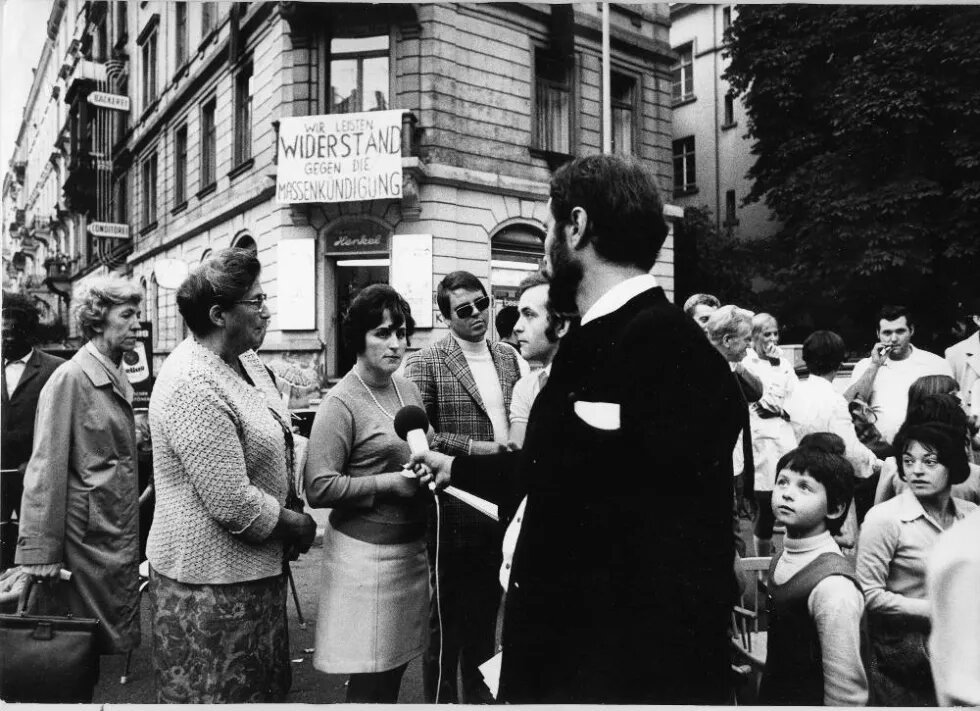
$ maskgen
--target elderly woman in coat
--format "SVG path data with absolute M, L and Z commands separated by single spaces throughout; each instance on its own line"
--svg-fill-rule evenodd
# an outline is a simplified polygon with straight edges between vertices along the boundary
M 310 516 L 292 509 L 288 503 L 296 467 L 289 416 L 269 373 L 255 351 L 263 341 L 270 316 L 260 277 L 261 266 L 253 251 L 226 248 L 194 269 L 177 291 L 177 304 L 192 336 L 177 346 L 164 363 L 155 385 L 149 411 L 154 457 L 156 506 L 147 549 L 153 617 L 153 658 L 159 703 L 242 703 L 283 701 L 291 684 L 284 565 L 288 547 L 306 551 L 313 542 L 317 526 Z
M 39 395 L 33 452 L 25 474 L 16 560 L 29 575 L 55 579 L 63 567 L 73 573 L 68 586 L 68 602 L 74 615 L 99 619 L 98 648 L 102 654 L 123 653 L 136 647 L 140 641 L 138 595 L 139 573 L 138 496 L 135 429 L 131 387 L 121 365 L 124 353 L 136 349 L 142 290 L 130 282 L 115 276 L 93 280 L 74 302 L 79 329 L 89 339 L 73 358 L 55 371 Z

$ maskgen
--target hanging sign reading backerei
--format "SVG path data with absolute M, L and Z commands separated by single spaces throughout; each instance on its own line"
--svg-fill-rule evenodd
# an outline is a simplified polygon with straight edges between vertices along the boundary
M 128 112 L 130 109 L 130 100 L 128 96 L 95 91 L 89 94 L 87 98 L 88 103 L 96 106 L 113 110 Z
M 278 145 L 277 201 L 281 203 L 325 203 L 402 198 L 401 125 L 403 110 L 384 111 L 283 118 L 280 123 Z
M 88 224 L 88 231 L 92 236 L 104 238 L 123 239 L 129 239 L 130 235 L 129 226 L 130 225 L 123 223 L 93 222 Z

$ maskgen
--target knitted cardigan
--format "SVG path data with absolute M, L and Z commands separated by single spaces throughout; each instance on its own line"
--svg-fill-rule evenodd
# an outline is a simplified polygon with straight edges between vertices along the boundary
M 283 546 L 280 540 L 269 540 L 288 488 L 284 432 L 270 411 L 270 405 L 261 389 L 249 385 L 215 354 L 189 338 L 176 347 L 162 367 L 150 402 L 149 417 L 153 445 L 156 506 L 146 552 L 154 571 L 185 584 L 227 584 L 277 576 L 283 571 Z M 264 377 L 250 368 L 250 375 Z

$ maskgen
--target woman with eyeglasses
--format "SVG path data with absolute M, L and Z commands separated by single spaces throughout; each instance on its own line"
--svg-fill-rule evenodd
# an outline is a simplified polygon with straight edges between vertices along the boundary
M 428 570 L 424 540 L 428 491 L 401 468 L 410 458 L 409 445 L 395 434 L 394 417 L 405 405 L 423 406 L 418 388 L 410 381 L 396 374 L 415 324 L 408 304 L 392 287 L 381 283 L 364 288 L 353 300 L 344 320 L 342 335 L 351 351 L 358 353 L 355 365 L 324 399 L 313 423 L 305 474 L 305 493 L 311 506 L 332 508 L 323 543 L 323 567 L 313 664 L 318 670 L 333 674 L 350 674 L 346 698 L 347 703 L 397 703 L 401 679 L 409 662 L 423 653 L 429 597 Z
M 177 305 L 192 335 L 175 348 L 162 367 L 151 400 L 149 413 L 154 455 L 156 508 L 147 548 L 153 621 L 153 655 L 158 703 L 242 703 L 283 701 L 291 685 L 284 565 L 288 549 L 309 550 L 317 529 L 312 518 L 288 506 L 293 478 L 293 442 L 288 415 L 268 371 L 255 352 L 264 338 L 270 315 L 259 277 L 261 266 L 253 251 L 231 248 L 217 253 L 192 271 L 177 291 Z
M 869 668 L 870 704 L 877 706 L 935 706 L 937 702 L 926 646 L 931 625 L 931 613 L 926 584 L 926 565 L 938 537 L 977 506 L 952 496 L 952 487 L 966 480 L 969 474 L 965 444 L 966 436 L 965 418 L 961 415 L 956 421 L 904 422 L 893 443 L 898 455 L 898 475 L 907 486 L 898 496 L 871 508 L 865 519 L 859 540 L 856 571 L 865 599 L 870 648 Z

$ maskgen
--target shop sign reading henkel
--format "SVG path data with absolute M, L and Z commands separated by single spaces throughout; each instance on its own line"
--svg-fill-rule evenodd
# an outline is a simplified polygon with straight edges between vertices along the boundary
M 392 229 L 382 223 L 362 217 L 352 216 L 338 219 L 326 232 L 325 254 L 329 256 L 358 255 L 387 255 L 390 249 Z
M 403 110 L 384 111 L 283 118 L 280 122 L 278 141 L 277 199 L 279 203 L 327 203 L 402 198 L 401 125 Z

